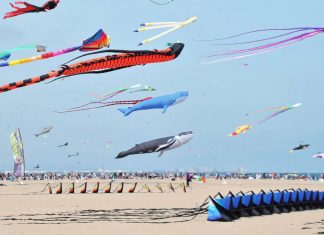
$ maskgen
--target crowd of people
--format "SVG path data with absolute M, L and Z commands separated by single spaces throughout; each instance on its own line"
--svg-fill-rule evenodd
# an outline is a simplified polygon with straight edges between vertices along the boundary
M 294 179 L 311 180 L 319 180 L 324 181 L 324 174 L 303 174 L 281 173 L 205 173 L 183 172 L 114 172 L 101 171 L 93 172 L 87 171 L 85 172 L 33 172 L 25 173 L 24 177 L 19 177 L 25 180 L 61 180 L 65 179 L 72 180 L 104 179 L 109 179 L 113 181 L 119 179 L 169 179 L 173 181 L 176 180 L 186 180 L 188 185 L 193 179 L 201 177 L 212 179 L 220 180 L 239 179 L 285 179 L 290 180 Z M 12 172 L 2 172 L 0 175 L 0 180 L 5 181 L 13 181 L 17 179 Z

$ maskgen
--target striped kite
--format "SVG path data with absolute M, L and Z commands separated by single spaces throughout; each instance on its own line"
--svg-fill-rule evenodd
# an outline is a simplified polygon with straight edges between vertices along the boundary
M 92 101 L 80 106 L 74 107 L 64 111 L 60 111 L 57 113 L 63 113 L 81 111 L 88 110 L 92 110 L 105 107 L 116 105 L 126 105 L 135 104 L 139 102 L 149 99 L 153 98 L 152 97 L 148 97 L 140 100 L 132 100 L 112 101 L 106 101 L 124 92 L 141 86 L 142 85 L 138 84 L 132 86 L 125 88 L 119 89 L 116 91 L 105 95 L 100 97 L 97 101 Z
M 68 62 L 68 63 L 77 59 L 84 56 L 102 53 L 115 52 L 120 54 L 109 55 L 103 56 L 98 58 L 90 59 L 72 64 L 63 64 L 58 70 L 52 71 L 46 74 L 28 79 L 10 83 L 5 85 L 0 86 L 0 93 L 5 92 L 22 87 L 27 86 L 44 81 L 50 79 L 55 79 L 51 81 L 77 75 L 84 74 L 95 74 L 104 73 L 139 65 L 143 65 L 152 63 L 156 63 L 165 62 L 173 60 L 179 56 L 185 44 L 179 43 L 175 43 L 170 47 L 164 50 L 136 50 L 132 51 L 126 50 L 105 50 L 97 52 L 88 53 L 88 54 L 80 56 Z
M 28 13 L 34 13 L 45 12 L 53 9 L 56 8 L 56 7 L 60 1 L 61 0 L 52 0 L 48 1 L 40 7 L 38 6 L 33 5 L 26 2 L 18 1 L 14 3 L 17 5 L 22 5 L 26 6 L 23 8 L 13 5 L 15 4 L 10 3 L 11 7 L 15 9 L 15 11 L 10 12 L 6 13 L 4 17 L 3 18 L 5 19 L 17 16 Z
M 0 67 L 12 66 L 27 63 L 34 62 L 34 61 L 46 59 L 72 52 L 79 50 L 80 51 L 84 52 L 88 51 L 92 51 L 104 48 L 105 47 L 109 47 L 110 41 L 109 37 L 108 37 L 104 31 L 100 29 L 98 32 L 91 37 L 83 41 L 82 45 L 68 48 L 52 52 L 45 53 L 40 55 L 26 58 L 9 61 L 4 62 L 0 63 Z

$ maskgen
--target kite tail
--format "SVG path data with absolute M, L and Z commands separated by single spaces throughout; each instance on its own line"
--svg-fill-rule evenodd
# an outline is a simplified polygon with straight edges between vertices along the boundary
M 255 47 L 245 49 L 237 50 L 224 51 L 224 52 L 217 53 L 211 56 L 208 57 L 211 57 L 216 56 L 231 55 L 239 54 L 252 52 L 254 51 L 258 51 L 270 48 L 273 48 L 280 45 L 294 41 L 301 41 L 310 37 L 312 37 L 320 33 L 324 32 L 323 30 L 319 31 L 316 31 L 305 33 L 283 40 L 267 44 Z
M 58 70 L 56 71 L 50 72 L 50 73 L 35 77 L 24 80 L 19 81 L 10 83 L 2 86 L 0 86 L 0 93 L 6 92 L 11 90 L 26 86 L 27 86 L 44 81 L 45 80 L 60 76 L 63 71 L 64 70 Z
M 250 34 L 261 32 L 275 31 L 279 31 L 300 30 L 318 30 L 323 28 L 317 27 L 296 27 L 294 28 L 279 28 L 265 29 L 261 29 L 249 31 L 234 35 L 226 37 L 220 38 L 209 39 L 197 40 L 195 41 L 218 41 L 230 39 L 238 37 L 245 35 Z

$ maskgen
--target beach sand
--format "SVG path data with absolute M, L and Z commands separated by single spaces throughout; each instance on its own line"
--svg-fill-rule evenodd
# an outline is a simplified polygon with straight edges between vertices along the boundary
M 225 194 L 230 190 L 234 193 L 241 191 L 246 192 L 250 190 L 258 191 L 262 189 L 266 190 L 271 189 L 305 188 L 324 191 L 324 183 L 298 180 L 228 180 L 225 185 L 214 179 L 207 179 L 207 183 L 194 182 L 185 194 L 180 188 L 176 188 L 176 192 L 160 193 L 154 186 L 158 180 L 135 180 L 139 183 L 135 194 L 127 192 L 134 180 L 126 180 L 124 193 L 119 194 L 115 193 L 106 194 L 102 192 L 95 194 L 79 194 L 80 188 L 76 188 L 76 193 L 72 194 L 50 195 L 47 191 L 40 193 L 48 181 L 25 181 L 25 185 L 20 185 L 16 182 L 2 181 L 8 186 L 0 187 L 0 197 L 1 201 L 0 218 L 1 229 L 0 234 L 31 234 L 35 235 L 42 234 L 118 234 L 159 235 L 184 234 L 188 235 L 221 234 L 324 234 L 324 209 L 295 212 L 256 217 L 241 218 L 233 222 L 207 222 L 207 213 L 201 214 L 189 221 L 183 222 L 176 222 L 191 219 L 191 217 L 166 219 L 164 223 L 154 223 L 160 220 L 150 220 L 146 218 L 158 218 L 168 213 L 173 213 L 178 210 L 173 208 L 193 208 L 201 205 L 209 195 L 214 195 L 218 192 Z M 137 192 L 146 183 L 151 188 L 152 193 Z M 159 180 L 162 187 L 167 191 L 166 185 L 171 180 Z M 97 180 L 88 180 L 88 192 L 94 185 Z M 174 186 L 178 187 L 183 181 L 172 181 Z M 63 190 L 71 181 L 63 181 Z M 100 190 L 108 181 L 100 181 Z M 49 181 L 53 187 L 60 181 Z M 116 189 L 117 183 L 114 183 L 112 189 Z M 85 181 L 75 184 L 77 186 Z

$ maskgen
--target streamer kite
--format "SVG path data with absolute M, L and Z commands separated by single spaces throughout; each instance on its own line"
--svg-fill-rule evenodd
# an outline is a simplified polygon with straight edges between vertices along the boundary
M 227 50 L 216 53 L 209 56 L 207 58 L 218 57 L 224 57 L 215 61 L 203 62 L 206 64 L 234 60 L 248 57 L 269 52 L 277 50 L 294 44 L 317 35 L 324 32 L 324 28 L 320 27 L 298 27 L 294 28 L 284 28 L 264 29 L 254 30 L 223 38 L 212 39 L 208 40 L 200 40 L 203 41 L 212 41 L 227 40 L 251 34 L 263 32 L 281 32 L 273 36 L 260 38 L 255 40 L 236 42 L 232 43 L 228 43 L 216 44 L 217 45 L 240 45 L 263 42 L 270 40 L 274 40 L 279 38 L 283 40 L 281 40 L 253 47 L 243 49 L 235 50 Z
M 55 80 L 77 75 L 84 74 L 95 74 L 104 73 L 139 65 L 143 65 L 153 63 L 158 63 L 165 62 L 173 60 L 179 56 L 185 44 L 179 43 L 175 43 L 170 47 L 164 50 L 137 50 L 133 51 L 125 50 L 105 50 L 97 52 L 89 53 L 85 55 L 80 56 L 68 62 L 68 63 L 77 59 L 84 56 L 102 53 L 115 52 L 119 52 L 119 54 L 109 55 L 80 62 L 68 65 L 69 64 L 63 64 L 60 69 L 50 72 L 46 74 L 28 79 L 10 83 L 0 87 L 0 93 L 6 92 L 11 90 L 30 85 L 44 81 L 49 79 L 53 79 Z
M 40 7 L 38 6 L 33 5 L 26 2 L 18 1 L 14 3 L 17 5 L 24 5 L 23 9 L 22 7 L 15 6 L 14 4 L 10 3 L 11 7 L 15 9 L 15 11 L 10 12 L 6 13 L 4 17 L 3 18 L 5 19 L 17 16 L 28 13 L 33 13 L 46 12 L 55 8 L 59 4 L 60 0 L 52 0 L 48 1 Z
M 101 29 L 100 29 L 91 37 L 83 41 L 82 45 L 68 48 L 52 52 L 45 53 L 40 55 L 31 57 L 8 61 L 1 63 L 0 62 L 0 67 L 12 66 L 27 63 L 34 62 L 34 61 L 46 59 L 62 55 L 68 53 L 76 51 L 86 52 L 101 49 L 105 47 L 109 47 L 110 41 L 110 40 L 106 33 Z
M 274 117 L 287 111 L 298 107 L 301 106 L 301 103 L 297 103 L 291 106 L 286 106 L 270 108 L 263 110 L 258 111 L 256 112 L 270 111 L 276 111 L 269 116 L 259 122 L 258 124 L 261 124 Z M 279 110 L 277 111 L 274 110 Z
M 184 27 L 194 22 L 198 19 L 198 17 L 194 16 L 182 22 L 150 22 L 141 24 L 140 26 L 144 26 L 141 28 L 139 28 L 133 32 L 140 32 L 157 29 L 166 28 L 171 28 L 166 31 L 159 34 L 148 39 L 143 40 L 142 42 L 137 45 L 140 46 L 147 43 L 148 43 L 152 41 L 170 33 L 174 31 Z
M 14 48 L 1 51 L 0 49 L 0 61 L 3 60 L 8 60 L 10 57 L 12 52 L 18 51 L 29 50 L 36 50 L 38 52 L 45 52 L 46 50 L 46 48 L 44 46 L 40 45 L 24 45 L 26 46 L 22 46 Z
M 129 100 L 115 101 L 105 102 L 99 101 L 95 102 L 91 102 L 87 104 L 80 106 L 74 107 L 64 111 L 57 111 L 57 113 L 64 113 L 81 111 L 98 109 L 101 108 L 110 106 L 121 105 L 129 105 L 133 104 L 133 105 L 143 101 L 151 99 L 153 97 L 148 97 L 143 99 L 137 100 Z

